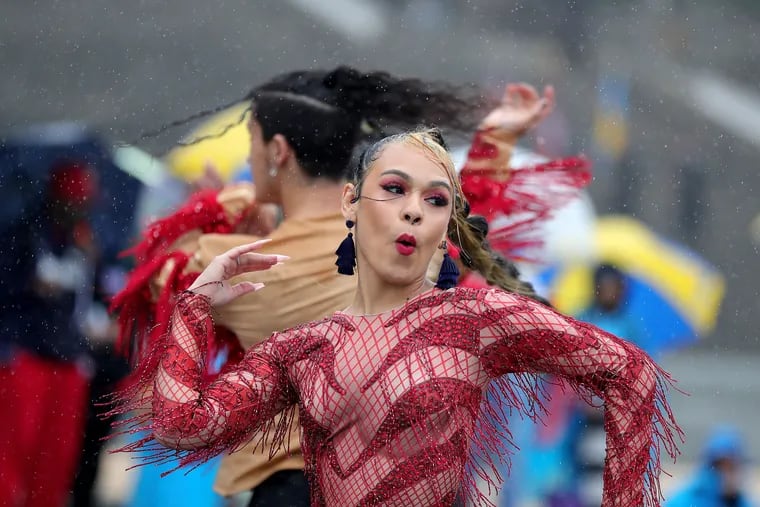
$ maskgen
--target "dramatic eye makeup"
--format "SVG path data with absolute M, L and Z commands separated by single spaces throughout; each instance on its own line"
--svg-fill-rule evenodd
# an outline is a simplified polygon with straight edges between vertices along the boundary
M 382 173 L 379 185 L 385 192 L 397 196 L 401 196 L 405 194 L 410 184 L 411 177 L 400 170 L 390 169 Z M 449 205 L 451 189 L 449 184 L 444 181 L 434 181 L 429 184 L 430 188 L 424 191 L 426 195 L 425 200 L 431 204 L 438 207 L 444 207 Z
M 449 204 L 449 200 L 448 196 L 440 192 L 434 192 L 433 194 L 425 198 L 426 201 L 429 202 L 435 206 L 440 207 L 444 207 Z
M 392 194 L 399 195 L 403 195 L 407 188 L 407 183 L 399 178 L 397 177 L 386 177 L 381 180 L 379 184 L 382 189 Z

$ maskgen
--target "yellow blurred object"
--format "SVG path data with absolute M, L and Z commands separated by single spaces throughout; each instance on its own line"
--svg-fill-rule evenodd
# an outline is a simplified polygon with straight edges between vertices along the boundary
M 650 282 L 653 287 L 658 287 L 681 311 L 699 332 L 705 333 L 714 327 L 719 307 L 724 295 L 724 279 L 720 274 L 688 251 L 661 239 L 642 223 L 632 218 L 624 216 L 609 216 L 599 220 L 596 239 L 601 257 L 630 273 Z
M 171 150 L 165 157 L 165 163 L 173 174 L 189 182 L 196 180 L 203 175 L 206 165 L 211 163 L 225 181 L 229 181 L 237 172 L 246 167 L 250 146 L 250 138 L 247 127 L 247 115 L 248 103 L 242 103 L 214 115 L 194 130 L 186 137 L 185 142 L 191 142 L 202 137 L 219 135 L 219 137 L 211 137 L 187 146 L 178 146 Z
M 597 111 L 594 116 L 593 125 L 593 130 L 594 138 L 598 146 L 605 150 L 605 152 L 616 159 L 620 159 L 624 154 L 628 147 L 629 134 L 626 119 L 623 114 L 617 111 Z
M 576 315 L 589 305 L 593 297 L 593 275 L 590 269 L 585 265 L 572 265 L 558 274 L 557 279 L 554 283 L 556 288 L 552 300 L 557 309 L 568 315 Z

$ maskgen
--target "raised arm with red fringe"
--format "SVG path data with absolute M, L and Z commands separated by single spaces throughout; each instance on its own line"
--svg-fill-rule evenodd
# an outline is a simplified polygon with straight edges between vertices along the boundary
M 579 196 L 580 190 L 588 185 L 591 180 L 590 162 L 584 158 L 576 157 L 554 160 L 532 166 L 510 167 L 510 159 L 515 140 L 513 136 L 492 128 L 478 131 L 475 136 L 465 164 L 460 175 L 463 190 L 474 214 L 485 216 L 490 225 L 489 240 L 492 248 L 513 260 L 521 259 L 526 250 L 540 246 L 542 242 L 536 234 L 538 223 L 549 218 L 551 214 Z M 494 220 L 500 217 L 507 217 L 506 224 L 499 224 Z
M 447 291 L 432 289 L 415 297 L 401 308 L 372 316 L 354 316 L 340 312 L 327 319 L 277 334 L 247 353 L 242 362 L 210 384 L 202 380 L 205 348 L 212 330 L 208 298 L 185 292 L 178 300 L 170 332 L 152 354 L 161 357 L 157 370 L 141 378 L 137 390 L 153 386 L 153 413 L 131 421 L 136 426 L 147 426 L 159 441 L 182 451 L 183 465 L 201 461 L 272 431 L 283 436 L 297 405 L 303 427 L 302 443 L 314 506 L 403 505 L 451 505 L 458 498 L 481 504 L 488 501 L 475 487 L 494 451 L 509 441 L 501 427 L 504 412 L 480 402 L 486 384 L 494 381 L 509 405 L 536 417 L 536 407 L 521 404 L 518 390 L 538 395 L 530 380 L 544 372 L 561 377 L 582 394 L 603 397 L 606 411 L 607 453 L 603 506 L 659 506 L 659 443 L 675 456 L 674 434 L 680 434 L 664 397 L 668 377 L 644 352 L 626 342 L 589 325 L 575 321 L 529 299 L 500 291 L 455 288 Z M 168 458 L 174 451 L 160 451 L 146 439 L 127 449 L 147 451 L 152 459 Z M 117 412 L 139 406 L 145 401 L 125 394 Z
M 219 192 L 214 190 L 204 190 L 191 195 L 187 202 L 171 215 L 155 221 L 148 226 L 144 232 L 142 241 L 132 248 L 124 252 L 124 256 L 133 255 L 139 263 L 149 261 L 166 252 L 169 247 L 183 235 L 195 230 L 205 233 L 228 233 L 233 232 L 236 225 L 242 218 L 242 214 L 230 214 L 218 200 Z

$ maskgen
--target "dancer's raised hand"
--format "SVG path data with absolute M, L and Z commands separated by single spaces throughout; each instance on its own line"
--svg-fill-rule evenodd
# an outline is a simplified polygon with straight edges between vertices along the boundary
M 555 104 L 554 89 L 550 84 L 544 88 L 543 97 L 539 95 L 534 87 L 525 83 L 509 83 L 505 88 L 505 92 L 501 104 L 487 115 L 481 124 L 481 128 L 488 129 L 497 129 L 517 137 L 521 136 L 544 120 L 552 111 Z
M 212 161 L 207 161 L 204 165 L 204 169 L 202 175 L 190 183 L 191 188 L 194 192 L 204 190 L 209 190 L 220 191 L 224 186 L 224 179 L 216 165 Z
M 233 284 L 228 281 L 232 278 L 245 273 L 266 270 L 289 259 L 288 256 L 273 254 L 261 254 L 254 252 L 271 240 L 266 239 L 235 247 L 215 257 L 189 288 L 190 291 L 210 297 L 212 306 L 223 305 L 244 294 L 264 288 L 264 284 L 245 281 Z

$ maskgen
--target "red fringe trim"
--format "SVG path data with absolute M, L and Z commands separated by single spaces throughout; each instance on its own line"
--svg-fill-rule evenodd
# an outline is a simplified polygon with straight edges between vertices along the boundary
M 177 294 L 190 286 L 199 273 L 183 273 L 190 259 L 188 254 L 178 251 L 166 252 L 176 240 L 195 229 L 203 233 L 232 233 L 242 216 L 229 220 L 223 207 L 217 200 L 217 191 L 206 190 L 193 194 L 185 204 L 173 214 L 150 224 L 144 233 L 142 241 L 131 249 L 123 252 L 123 256 L 134 255 L 138 264 L 128 277 L 125 288 L 111 299 L 110 311 L 118 314 L 119 330 L 116 343 L 116 350 L 138 364 L 137 368 L 150 368 L 155 365 L 141 365 L 138 363 L 167 330 Z M 219 339 L 209 345 L 210 357 L 214 358 L 225 348 L 230 355 L 230 359 L 236 362 L 243 355 L 243 350 L 234 334 L 220 328 Z M 155 303 L 151 283 L 169 261 L 175 263 Z M 209 362 L 207 372 L 216 370 Z
M 510 169 L 509 176 L 505 181 L 494 181 L 491 170 L 475 170 L 464 168 L 461 177 L 463 190 L 470 205 L 472 213 L 486 217 L 492 227 L 488 236 L 491 247 L 514 260 L 530 260 L 525 251 L 539 247 L 544 243 L 536 234 L 536 227 L 538 223 L 551 217 L 555 211 L 579 196 L 581 190 L 589 184 L 592 178 L 590 161 L 582 157 L 572 157 L 527 167 Z M 499 217 L 506 217 L 507 224 L 493 228 L 494 220 Z
M 244 353 L 233 333 L 225 329 L 221 335 L 217 334 L 221 328 L 212 322 L 208 297 L 185 292 L 176 295 L 177 302 L 165 332 L 157 336 L 143 355 L 130 383 L 113 392 L 101 406 L 108 407 L 104 417 L 117 417 L 116 430 L 109 438 L 115 438 L 125 435 L 140 435 L 112 452 L 130 452 L 137 463 L 128 469 L 154 464 L 176 463 L 175 467 L 162 473 L 162 477 L 185 467 L 191 470 L 223 452 L 233 452 L 250 443 L 254 444 L 255 448 L 268 451 L 271 459 L 277 450 L 284 448 L 289 452 L 289 437 L 294 427 L 297 404 L 291 403 L 282 410 L 276 406 L 283 398 L 296 400 L 287 382 L 281 378 L 273 383 L 284 391 L 269 397 L 265 403 L 256 395 L 260 387 L 240 377 L 236 383 L 219 379 L 220 375 L 234 369 Z M 230 411 L 234 418 L 238 414 L 251 414 L 250 406 L 262 417 L 239 419 L 233 424 L 228 420 L 225 424 L 236 427 L 208 445 L 192 450 L 182 450 L 166 447 L 155 439 L 155 434 L 178 433 L 193 435 L 206 424 L 204 409 L 197 405 L 212 404 L 212 400 Z M 181 403 L 166 398 L 154 392 L 154 385 L 160 366 L 172 379 L 204 394 L 198 404 Z M 182 318 L 199 347 L 200 354 L 197 361 L 178 347 L 170 330 L 172 318 Z M 220 348 L 228 346 L 228 360 L 222 371 L 210 372 L 208 366 Z M 254 355 L 249 358 L 245 369 L 261 377 L 274 373 L 264 364 L 258 366 Z M 271 447 L 267 442 L 271 436 Z
M 218 191 L 205 190 L 193 194 L 185 204 L 173 214 L 150 224 L 145 231 L 141 242 L 123 253 L 124 256 L 132 255 L 141 263 L 153 259 L 158 255 L 162 253 L 184 234 L 197 229 L 204 233 L 231 233 L 241 218 L 239 216 L 229 221 L 223 207 L 217 200 Z
M 119 331 L 116 342 L 116 350 L 127 357 L 140 358 L 167 330 L 174 302 L 174 294 L 188 287 L 199 273 L 182 274 L 189 260 L 188 254 L 181 252 L 171 252 L 156 257 L 137 267 L 131 272 L 126 285 L 111 301 L 110 311 L 118 313 L 117 321 L 119 326 Z M 151 281 L 169 261 L 173 261 L 174 265 L 167 278 L 166 283 L 155 302 L 151 290 Z
M 478 161 L 483 160 L 488 160 L 496 158 L 499 154 L 499 150 L 497 146 L 487 140 L 483 135 L 498 129 L 491 129 L 477 132 L 474 137 L 467 156 L 468 160 Z

